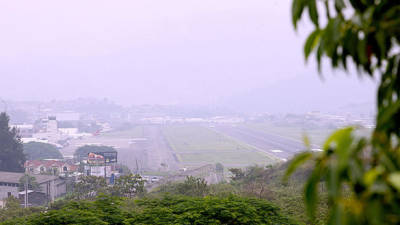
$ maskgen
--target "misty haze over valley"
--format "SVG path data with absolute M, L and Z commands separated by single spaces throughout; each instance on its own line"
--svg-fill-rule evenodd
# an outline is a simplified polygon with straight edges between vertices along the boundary
M 398 21 L 394 15 L 399 12 L 399 4 L 387 1 L 309 0 L 229 0 L 107 1 L 103 0 L 73 1 L 0 1 L 0 224 L 343 224 L 339 221 L 352 221 L 356 224 L 368 224 L 370 216 L 336 207 L 348 201 L 347 207 L 379 212 L 379 218 L 395 218 L 396 209 L 388 216 L 382 211 L 371 209 L 369 196 L 380 195 L 379 199 L 397 199 L 400 180 L 396 168 L 399 113 L 397 75 L 400 70 L 398 52 Z M 387 185 L 378 193 L 374 182 Z

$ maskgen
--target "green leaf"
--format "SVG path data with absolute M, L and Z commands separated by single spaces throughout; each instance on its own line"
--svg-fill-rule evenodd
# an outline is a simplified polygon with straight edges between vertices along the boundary
M 364 183 L 368 186 L 370 186 L 375 182 L 376 178 L 384 172 L 382 167 L 377 167 L 370 170 L 366 173 L 364 175 L 364 179 L 363 177 Z
M 318 17 L 318 13 L 316 4 L 316 0 L 308 0 L 308 5 L 309 15 L 311 20 L 317 28 L 318 27 L 319 27 Z
M 310 140 L 308 136 L 305 134 L 303 136 L 303 141 L 306 148 L 309 149 L 311 148 Z
M 376 39 L 379 47 L 380 49 L 380 56 L 381 58 L 385 58 L 386 52 L 386 38 L 385 33 L 381 30 L 377 32 L 375 36 Z
M 299 154 L 290 162 L 290 163 L 285 173 L 285 175 L 283 179 L 285 181 L 287 181 L 290 176 L 296 169 L 307 161 L 313 156 L 311 152 L 304 152 Z
M 335 8 L 337 12 L 343 11 L 341 10 L 346 7 L 346 6 L 343 0 L 335 0 Z
M 317 186 L 320 180 L 319 172 L 318 168 L 315 168 L 313 172 L 307 182 L 305 186 L 305 194 L 304 192 L 306 206 L 307 208 L 307 212 L 313 222 L 315 218 L 316 207 L 318 202 L 318 197 Z
M 358 41 L 357 46 L 357 53 L 359 58 L 359 62 L 357 62 L 363 65 L 364 65 L 368 62 L 367 53 L 367 43 L 365 39 L 365 38 L 363 39 Z
M 305 4 L 305 0 L 293 0 L 292 7 L 292 22 L 295 28 L 297 28 L 297 23 L 298 21 L 301 17 L 304 10 Z
M 383 110 L 379 113 L 378 118 L 379 127 L 383 125 L 383 126 L 388 123 L 391 123 L 391 121 L 394 115 L 399 112 L 400 108 L 400 101 L 396 101 L 391 105 Z
M 321 33 L 319 29 L 316 29 L 311 33 L 307 39 L 305 44 L 304 47 L 304 52 L 306 60 L 307 60 L 309 56 L 312 51 L 316 46 L 318 43 L 320 37 L 320 33 Z
M 388 177 L 388 179 L 389 183 L 399 191 L 400 191 L 400 172 L 394 172 L 396 173 L 391 173 Z
M 345 127 L 347 128 L 340 129 L 336 131 L 328 138 L 324 144 L 323 148 L 325 149 L 325 150 L 330 148 L 333 142 L 340 143 L 343 138 L 346 137 L 350 136 L 350 135 L 354 129 L 353 127 Z

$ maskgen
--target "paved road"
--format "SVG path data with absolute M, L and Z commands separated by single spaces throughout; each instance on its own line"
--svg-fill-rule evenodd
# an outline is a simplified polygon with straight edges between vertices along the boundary
M 160 126 L 143 126 L 143 137 L 131 139 L 130 142 L 129 147 L 125 148 L 118 149 L 120 162 L 126 165 L 133 171 L 140 170 L 137 172 L 150 171 L 156 171 L 179 170 L 179 163 L 173 151 L 168 144 L 163 135 Z
M 216 125 L 215 130 L 236 139 L 248 144 L 256 147 L 261 150 L 285 160 L 290 159 L 294 155 L 299 152 L 303 151 L 305 149 L 304 144 L 300 141 L 298 141 L 278 135 L 255 130 L 253 129 L 242 126 L 236 126 L 222 125 L 217 127 Z M 318 146 L 313 146 L 313 148 L 318 148 Z

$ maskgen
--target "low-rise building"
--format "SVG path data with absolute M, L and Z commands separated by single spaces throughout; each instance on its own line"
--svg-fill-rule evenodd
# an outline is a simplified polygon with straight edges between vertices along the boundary
M 31 202 L 30 204 L 35 205 L 39 205 L 44 203 L 48 201 L 53 201 L 57 198 L 62 196 L 66 194 L 66 182 L 62 179 L 57 176 L 47 175 L 42 175 L 32 174 L 35 180 L 39 187 L 37 191 L 29 190 L 29 196 L 34 195 L 30 193 L 37 193 L 36 197 L 37 196 L 43 196 L 39 199 L 36 199 L 35 202 Z M 24 193 L 19 193 L 20 179 L 26 174 L 22 173 L 6 172 L 0 171 L 0 200 L 3 200 L 11 196 L 22 199 L 21 197 Z
M 78 172 L 79 166 L 68 162 L 56 160 L 27 160 L 25 163 L 25 169 L 27 173 L 32 174 L 48 174 L 64 176 L 77 172 Z

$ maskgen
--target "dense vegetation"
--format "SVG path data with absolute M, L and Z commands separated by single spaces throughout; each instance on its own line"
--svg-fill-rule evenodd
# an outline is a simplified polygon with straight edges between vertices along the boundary
M 73 224 L 79 224 L 79 221 L 88 221 L 93 216 L 89 211 L 83 212 L 74 211 L 64 205 L 84 204 L 92 204 L 99 197 L 119 199 L 121 203 L 121 209 L 125 210 L 123 214 L 126 223 L 149 224 L 171 223 L 175 222 L 179 224 L 190 218 L 202 224 L 207 221 L 219 220 L 223 224 L 246 224 L 244 220 L 251 224 L 263 223 L 268 224 L 293 224 L 286 218 L 291 218 L 302 224 L 310 224 L 305 213 L 305 206 L 302 200 L 301 188 L 303 181 L 310 174 L 310 167 L 305 167 L 296 173 L 296 177 L 283 184 L 282 180 L 287 164 L 267 168 L 254 166 L 246 169 L 232 169 L 232 179 L 231 183 L 209 184 L 202 178 L 188 177 L 181 183 L 169 183 L 161 186 L 147 194 L 140 176 L 129 174 L 116 180 L 115 186 L 108 186 L 103 177 L 81 177 L 80 181 L 73 188 L 74 192 L 66 196 L 65 200 L 57 202 L 51 206 L 53 210 L 62 210 L 58 212 L 51 212 L 50 216 L 64 219 L 66 212 L 76 213 L 71 219 Z M 36 214 L 28 218 L 16 220 L 16 215 L 25 216 L 43 210 L 39 208 L 26 210 L 14 208 L 0 217 L 0 221 L 8 219 L 7 224 L 14 222 L 26 222 L 40 216 Z M 326 201 L 322 201 L 319 206 L 323 212 L 327 211 Z M 320 212 L 318 223 L 322 223 L 326 216 Z M 221 217 L 233 214 L 233 221 Z M 97 218 L 96 222 L 102 221 Z M 257 215 L 253 214 L 258 210 Z
M 23 152 L 23 145 L 19 136 L 18 135 L 18 130 L 15 128 L 10 128 L 9 123 L 9 116 L 4 112 L 0 114 L 0 171 L 19 172 L 23 172 L 24 170 L 25 156 Z
M 280 208 L 284 214 L 294 219 L 302 224 L 310 224 L 311 222 L 307 216 L 306 211 L 306 207 L 303 200 L 303 188 L 304 182 L 311 173 L 311 164 L 306 164 L 296 171 L 294 176 L 286 182 L 282 182 L 289 163 L 286 163 L 278 165 L 265 167 L 253 166 L 243 169 L 229 169 L 232 175 L 230 183 L 221 183 L 208 185 L 204 179 L 191 177 L 187 177 L 185 181 L 178 183 L 168 183 L 163 185 L 152 191 L 151 195 L 157 195 L 161 193 L 167 193 L 175 195 L 192 196 L 200 197 L 207 196 L 225 197 L 233 195 L 267 200 Z M 318 204 L 319 209 L 316 220 L 312 224 L 325 224 L 328 207 L 323 185 L 319 188 L 324 193 Z
M 90 224 L 96 225 L 103 224 L 207 224 L 296 224 L 281 214 L 277 208 L 265 201 L 252 198 L 245 198 L 233 196 L 223 198 L 219 197 L 206 197 L 202 198 L 198 197 L 172 196 L 166 195 L 158 198 L 154 197 L 134 200 L 123 198 L 101 195 L 94 201 L 83 200 L 81 201 L 57 202 L 50 207 L 50 210 L 37 213 L 25 217 L 12 219 L 1 224 L 7 225 L 24 224 L 28 225 L 67 224 Z
M 80 200 L 85 199 L 89 199 L 94 200 L 99 193 L 122 197 L 131 197 L 142 196 L 145 192 L 144 184 L 144 180 L 138 175 L 134 175 L 130 173 L 119 177 L 116 179 L 114 185 L 108 185 L 104 177 L 90 176 L 83 176 L 79 177 L 79 181 L 74 184 L 73 188 L 73 192 L 68 195 L 67 199 L 76 199 Z
M 30 160 L 52 159 L 62 159 L 63 157 L 61 153 L 57 148 L 57 147 L 51 144 L 36 142 L 30 142 L 23 145 L 24 153 L 25 154 L 27 159 Z

